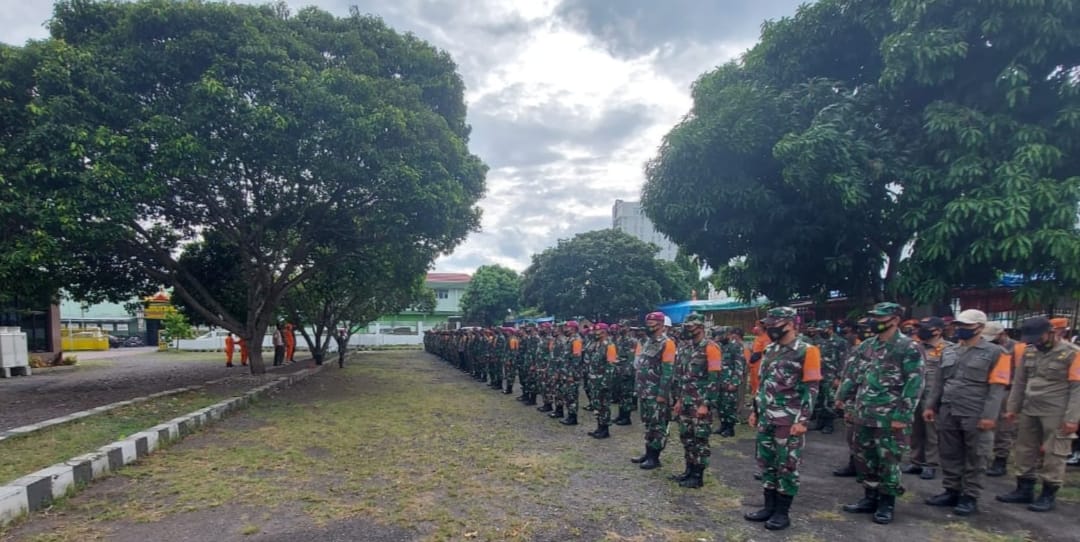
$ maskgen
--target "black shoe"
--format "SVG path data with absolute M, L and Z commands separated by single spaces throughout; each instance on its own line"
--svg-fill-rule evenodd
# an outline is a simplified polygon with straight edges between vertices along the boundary
M 727 438 L 731 438 L 735 436 L 735 423 L 727 423 L 722 425 L 720 436 Z
M 873 521 L 878 524 L 887 525 L 893 521 L 895 506 L 895 496 L 891 495 L 880 495 L 877 504 L 877 509 L 874 513 L 873 517 Z
M 1017 486 L 1015 490 L 1006 494 L 997 496 L 996 500 L 1003 503 L 1022 504 L 1029 504 L 1033 503 L 1035 499 L 1034 494 L 1034 489 L 1036 482 L 1035 478 L 1017 478 Z
M 977 501 L 974 497 L 964 495 L 960 497 L 958 502 L 953 509 L 954 514 L 961 517 L 968 516 L 977 512 L 978 512 Z
M 864 497 L 852 504 L 843 505 L 842 510 L 848 513 L 873 513 L 877 511 L 879 507 L 879 494 L 876 489 L 864 488 Z
M 904 466 L 901 470 L 903 474 L 919 475 L 924 471 L 924 467 L 918 465 L 912 464 Z
M 765 522 L 774 514 L 776 509 L 778 492 L 774 489 L 764 489 L 764 507 L 758 511 L 745 513 L 744 517 L 747 521 L 758 522 Z
M 585 410 L 590 412 L 594 412 L 597 410 L 590 404 L 589 404 L 582 408 Z
M 829 418 L 824 421 L 821 430 L 822 434 L 833 434 L 835 430 L 834 425 L 833 419 Z
M 560 421 L 561 424 L 567 426 L 573 426 L 578 425 L 577 412 L 570 412 L 566 417 L 566 418 Z
M 766 530 L 782 530 L 788 528 L 790 524 L 789 513 L 790 507 L 793 501 L 793 496 L 790 496 L 778 493 L 776 500 L 776 508 L 773 514 L 765 523 Z
M 1059 486 L 1048 485 L 1044 482 L 1041 494 L 1034 502 L 1028 505 L 1027 509 L 1034 512 L 1047 512 L 1052 511 L 1055 507 L 1056 494 L 1059 488 Z
M 951 489 L 946 489 L 943 493 L 936 495 L 925 500 L 925 504 L 932 506 L 947 507 L 954 507 L 958 505 L 960 499 L 960 495 L 959 491 Z
M 838 469 L 834 470 L 832 474 L 837 477 L 852 477 L 856 476 L 856 471 L 854 467 L 853 458 L 849 455 L 849 460 L 846 466 Z
M 1007 472 L 1007 459 L 998 457 L 994 459 L 991 465 L 984 473 L 987 477 L 1003 477 Z
M 687 461 L 683 472 L 679 474 L 674 474 L 669 476 L 668 479 L 675 482 L 680 482 L 686 479 L 691 473 L 691 464 Z
M 536 394 L 528 394 L 528 395 L 524 402 L 524 405 L 528 406 L 532 406 L 537 404 L 536 398 Z
M 648 457 L 640 463 L 639 468 L 646 470 L 650 470 L 658 468 L 662 466 L 659 458 L 660 454 L 660 450 L 655 450 L 650 448 L 648 451 Z
M 936 468 L 932 467 L 924 467 L 919 477 L 924 480 L 932 480 L 936 478 Z
M 537 411 L 542 412 L 551 412 L 553 409 L 552 404 L 544 401 L 543 405 L 537 408 Z
M 507 389 L 503 389 L 502 393 L 507 395 L 511 395 L 513 392 L 512 388 L 505 388 Z M 519 400 L 521 399 L 519 398 L 518 398 Z
M 594 432 L 590 432 L 589 435 L 590 436 L 597 439 L 606 439 L 610 437 L 609 430 L 609 426 L 605 425 L 600 425 Z
M 703 487 L 703 482 L 704 466 L 700 465 L 694 465 L 689 468 L 689 475 L 679 482 L 679 486 L 685 488 L 694 488 L 694 489 Z
M 554 410 L 550 414 L 549 412 L 549 417 L 555 419 L 564 418 L 564 411 L 562 405 L 556 406 Z
M 646 445 L 645 453 L 643 455 L 631 458 L 631 462 L 635 464 L 641 463 L 648 459 L 650 455 L 649 449 Z
M 616 425 L 625 426 L 633 424 L 630 417 L 630 411 L 620 406 L 619 411 L 619 415 L 613 423 Z

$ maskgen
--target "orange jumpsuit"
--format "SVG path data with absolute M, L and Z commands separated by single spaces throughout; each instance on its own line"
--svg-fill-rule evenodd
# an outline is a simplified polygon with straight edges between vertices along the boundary
M 249 353 L 247 344 L 244 339 L 240 338 L 238 342 L 240 350 L 241 363 L 244 367 L 248 365 L 248 357 Z
M 294 362 L 294 355 L 296 343 L 296 339 L 293 331 L 295 327 L 290 323 L 286 323 L 284 327 L 284 334 L 283 338 L 285 342 L 285 361 Z
M 233 360 L 235 344 L 234 340 L 231 334 L 225 337 L 225 341 L 226 367 L 233 367 Z

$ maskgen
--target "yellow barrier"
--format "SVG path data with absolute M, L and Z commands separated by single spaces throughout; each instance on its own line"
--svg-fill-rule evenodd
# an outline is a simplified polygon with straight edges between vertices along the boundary
M 79 329 L 73 330 L 64 327 L 61 331 L 61 348 L 65 351 L 103 351 L 109 349 L 108 335 L 98 328 Z

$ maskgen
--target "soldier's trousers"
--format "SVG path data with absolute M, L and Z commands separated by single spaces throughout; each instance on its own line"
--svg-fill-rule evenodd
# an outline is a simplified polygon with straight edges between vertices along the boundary
M 823 378 L 819 394 L 816 396 L 814 409 L 812 417 L 817 420 L 833 420 L 836 416 L 833 409 L 835 401 L 835 390 L 831 384 L 833 378 Z
M 565 409 L 565 413 L 568 417 L 572 412 L 576 417 L 579 407 L 578 402 L 578 398 L 580 394 L 580 385 L 578 380 L 574 374 L 564 374 L 562 383 L 560 397 Z
M 670 406 L 666 403 L 658 403 L 655 396 L 643 396 L 639 402 L 641 423 L 645 428 L 645 439 L 647 447 L 657 450 L 663 450 L 666 445 L 668 429 L 668 425 L 670 418 Z
M 518 363 L 510 359 L 503 362 L 502 375 L 502 380 L 504 389 L 508 387 L 512 388 L 517 377 Z
M 937 425 L 939 437 L 939 450 L 943 479 L 943 486 L 947 489 L 955 490 L 966 496 L 979 498 L 982 488 L 982 476 L 991 455 L 994 436 L 993 431 L 980 431 L 976 426 L 978 421 L 977 417 L 960 417 L 951 415 L 948 405 L 943 405 L 937 419 Z
M 619 368 L 615 378 L 613 403 L 617 404 L 619 408 L 629 411 L 634 409 L 636 405 L 635 376 L 632 369 Z
M 1063 420 L 1062 416 L 1031 416 L 1020 414 L 1017 420 L 1018 430 L 1015 453 L 1015 463 L 1018 476 L 1024 478 L 1039 478 L 1045 485 L 1060 486 L 1065 479 L 1066 460 L 1071 451 L 1073 441 L 1078 437 L 1074 434 L 1070 435 L 1061 435 L 1060 430 Z M 1045 454 L 1040 458 L 1040 448 L 1045 448 Z
M 680 441 L 683 445 L 685 458 L 688 465 L 698 465 L 708 467 L 711 454 L 709 442 L 709 437 L 712 431 L 712 411 L 707 417 L 701 418 L 696 417 L 696 407 L 683 405 L 679 418 Z
M 900 461 L 908 446 L 908 429 L 893 429 L 889 427 L 873 427 L 857 423 L 853 427 L 853 438 L 855 446 L 853 457 L 856 471 L 857 481 L 869 489 L 876 489 L 880 494 L 898 496 L 905 492 L 902 485 Z
M 923 467 L 939 467 L 939 456 L 938 435 L 936 422 L 925 422 L 920 414 L 926 409 L 922 400 L 918 404 L 912 426 L 910 459 L 912 464 Z
M 490 382 L 493 386 L 498 385 L 502 383 L 502 362 L 496 358 L 489 360 L 488 369 L 489 384 Z
M 608 375 L 590 375 L 590 386 L 593 391 L 591 404 L 595 410 L 598 425 L 603 426 L 610 425 L 611 421 L 611 406 L 613 394 L 612 377 Z
M 785 495 L 796 496 L 799 488 L 799 472 L 802 450 L 805 444 L 805 435 L 796 437 L 790 434 L 790 426 L 777 426 L 761 421 L 756 438 L 756 455 L 758 467 L 762 474 L 762 484 L 765 489 L 776 490 Z
M 519 370 L 519 378 L 521 381 L 522 390 L 525 395 L 530 395 L 536 392 L 536 373 L 534 363 L 530 361 L 524 361 Z
M 1006 407 L 1008 398 L 1008 392 L 1002 400 L 999 419 L 997 421 L 993 446 L 993 458 L 1003 459 L 1007 460 L 1018 436 L 1018 423 L 1014 421 L 1010 423 L 1005 420 Z
M 735 425 L 738 420 L 738 391 L 730 391 L 722 390 L 719 395 L 718 408 L 717 407 L 718 421 L 722 424 L 728 424 Z

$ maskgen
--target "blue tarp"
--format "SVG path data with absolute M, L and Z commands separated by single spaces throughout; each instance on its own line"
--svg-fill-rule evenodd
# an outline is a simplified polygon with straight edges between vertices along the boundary
M 672 320 L 672 324 L 680 324 L 691 312 L 706 313 L 710 312 L 729 311 L 750 309 L 766 305 L 768 301 L 764 298 L 760 298 L 748 303 L 744 303 L 733 299 L 723 300 L 698 300 L 674 302 L 661 305 L 657 308 Z

